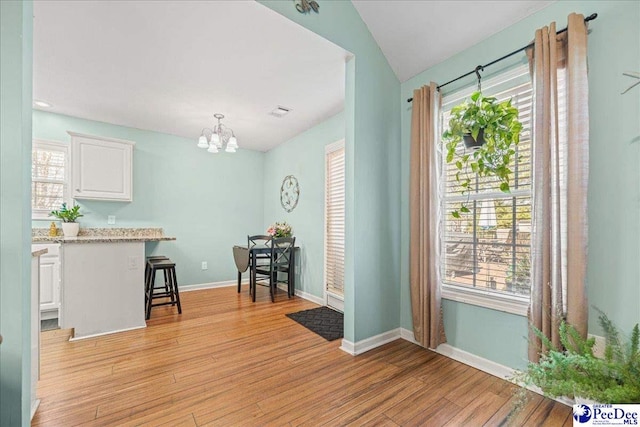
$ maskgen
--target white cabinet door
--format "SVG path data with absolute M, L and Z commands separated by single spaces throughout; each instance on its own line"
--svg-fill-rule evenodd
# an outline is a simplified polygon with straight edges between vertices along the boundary
M 60 274 L 60 265 L 58 257 L 52 257 L 42 256 L 40 262 L 40 307 L 41 311 L 58 310 L 60 305 L 60 294 L 59 290 Z
M 60 244 L 33 244 L 31 250 L 36 251 L 42 249 L 47 249 L 47 253 L 41 256 L 39 260 L 39 298 L 40 308 L 43 318 L 58 318 L 61 299 L 61 275 Z
M 73 198 L 82 199 L 110 200 L 117 201 L 132 201 L 132 162 L 134 142 L 109 138 L 99 137 L 68 132 L 71 136 L 71 171 L 72 193 Z

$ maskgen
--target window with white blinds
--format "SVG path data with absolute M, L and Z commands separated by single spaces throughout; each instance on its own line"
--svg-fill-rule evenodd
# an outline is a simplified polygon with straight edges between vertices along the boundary
M 325 197 L 325 269 L 326 291 L 343 296 L 344 288 L 345 220 L 345 156 L 344 141 L 326 146 Z
M 511 192 L 506 194 L 499 189 L 500 182 L 494 177 L 472 177 L 471 192 L 463 194 L 455 178 L 457 170 L 455 164 L 443 164 L 444 174 L 442 248 L 442 265 L 443 297 L 481 304 L 477 301 L 502 299 L 505 304 L 521 305 L 529 300 L 530 291 L 531 195 L 531 141 L 532 87 L 528 66 L 522 66 L 483 81 L 482 90 L 484 96 L 494 96 L 500 101 L 511 99 L 514 106 L 518 108 L 523 127 L 514 158 L 509 166 L 512 171 L 510 182 Z M 443 131 L 447 128 L 451 108 L 470 96 L 476 89 L 472 87 L 448 95 L 443 98 Z M 454 219 L 451 212 L 460 208 L 464 203 L 471 212 Z M 482 296 L 477 300 L 469 301 L 470 295 Z
M 32 146 L 32 215 L 34 219 L 47 219 L 49 214 L 52 210 L 59 209 L 62 204 L 68 201 L 67 183 L 68 169 L 68 164 L 67 147 L 65 144 L 39 141 L 35 140 Z

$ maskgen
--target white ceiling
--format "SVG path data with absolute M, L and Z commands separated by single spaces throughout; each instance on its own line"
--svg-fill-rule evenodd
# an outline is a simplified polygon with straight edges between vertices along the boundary
M 374 0 L 352 0 L 355 7 L 366 24 L 400 81 L 403 82 L 432 66 L 443 61 L 553 3 L 547 0 L 507 1 L 501 0 L 487 1 L 483 0 L 467 1 L 390 0 L 386 1 Z M 499 57 L 504 52 L 496 52 Z
M 36 1 L 34 7 L 34 99 L 49 101 L 54 106 L 45 110 L 78 117 L 192 138 L 195 143 L 203 127 L 212 127 L 214 113 L 225 114 L 224 123 L 234 130 L 241 148 L 266 151 L 341 111 L 344 104 L 344 62 L 350 53 L 254 1 L 212 1 L 208 2 L 152 1 L 111 2 L 99 1 Z M 267 114 L 279 105 L 293 109 L 285 118 L 278 118 Z

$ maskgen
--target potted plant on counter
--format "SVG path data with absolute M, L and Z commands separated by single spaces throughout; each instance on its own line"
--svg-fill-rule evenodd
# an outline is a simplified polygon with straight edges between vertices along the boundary
M 522 124 L 518 119 L 518 109 L 511 104 L 511 100 L 500 102 L 494 97 L 485 97 L 478 91 L 472 94 L 469 100 L 452 108 L 449 123 L 449 128 L 441 135 L 446 149 L 446 163 L 455 163 L 456 169 L 455 177 L 462 194 L 468 194 L 471 190 L 471 178 L 474 173 L 479 177 L 496 176 L 500 184 L 499 189 L 506 193 L 510 192 L 509 178 L 511 173 L 510 164 L 514 157 L 522 128 Z M 456 218 L 460 218 L 460 212 L 468 213 L 469 209 L 463 203 L 461 208 L 451 213 Z
M 79 218 L 83 216 L 79 211 L 80 208 L 78 204 L 69 209 L 67 208 L 67 204 L 63 203 L 60 210 L 55 210 L 50 213 L 50 215 L 55 217 L 62 221 L 62 225 L 63 231 L 65 237 L 76 237 L 79 232 L 79 223 L 75 221 Z
M 605 336 L 606 342 L 603 356 L 599 357 L 594 354 L 595 338 L 582 338 L 575 328 L 563 321 L 558 328 L 562 348 L 556 348 L 538 329 L 532 328 L 535 334 L 550 351 L 542 355 L 537 363 L 529 362 L 526 370 L 517 372 L 513 379 L 522 385 L 539 387 L 546 396 L 554 398 L 564 396 L 575 400 L 577 404 L 582 403 L 600 403 L 605 404 L 640 403 L 640 331 L 638 323 L 633 327 L 630 337 L 624 339 L 619 331 L 604 313 L 600 312 L 599 320 Z M 522 389 L 516 399 L 512 414 L 516 414 L 526 402 L 526 390 Z

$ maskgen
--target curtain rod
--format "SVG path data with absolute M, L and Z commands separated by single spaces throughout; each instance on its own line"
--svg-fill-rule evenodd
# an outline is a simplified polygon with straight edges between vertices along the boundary
M 484 70 L 484 68 L 488 67 L 508 58 L 529 48 L 535 46 L 533 42 L 523 47 L 513 51 L 497 59 L 492 61 L 485 65 L 479 65 L 473 70 L 449 81 L 443 84 L 436 86 L 438 91 L 443 87 L 449 84 L 457 81 L 470 75 L 475 73 L 479 76 L 479 71 Z M 585 23 L 596 19 L 598 15 L 597 13 L 593 13 L 584 19 Z M 566 32 L 568 28 L 564 28 L 556 32 L 556 35 Z M 412 102 L 413 98 L 409 98 L 406 102 Z

